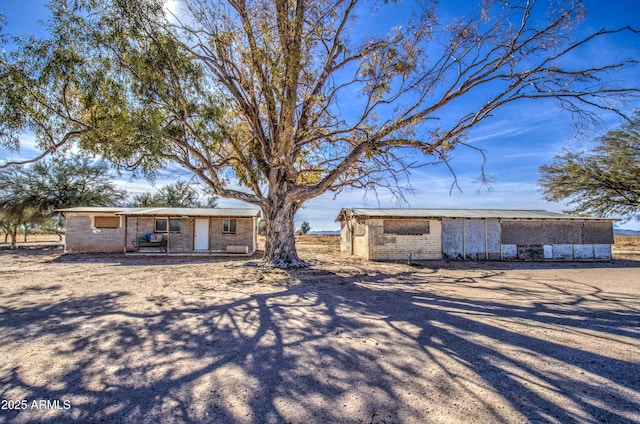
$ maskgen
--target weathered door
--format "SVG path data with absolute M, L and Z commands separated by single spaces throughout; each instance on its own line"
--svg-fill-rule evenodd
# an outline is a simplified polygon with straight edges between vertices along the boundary
M 209 250 L 209 219 L 195 219 L 194 247 L 194 250 Z

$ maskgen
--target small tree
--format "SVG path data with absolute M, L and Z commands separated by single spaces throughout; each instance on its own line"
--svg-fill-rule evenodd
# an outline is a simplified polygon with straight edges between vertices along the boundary
M 7 238 L 10 237 L 11 248 L 15 248 L 17 244 L 17 234 L 20 227 L 23 224 L 22 215 L 15 213 L 11 211 L 4 210 L 0 210 L 0 227 L 5 234 L 5 242 L 7 242 Z
M 539 183 L 542 187 L 546 199 L 552 201 L 567 201 L 574 206 L 572 212 L 579 214 L 592 214 L 601 216 L 620 215 L 629 218 L 640 218 L 640 114 L 636 114 L 632 120 L 623 124 L 618 128 L 608 132 L 597 140 L 597 144 L 591 152 L 573 152 L 565 149 L 561 154 L 556 156 L 551 164 L 540 167 L 541 176 Z
M 305 221 L 303 222 L 302 223 L 300 229 L 302 233 L 303 234 L 307 234 L 311 228 L 310 224 L 306 221 Z
M 145 193 L 135 195 L 131 205 L 134 207 L 174 207 L 197 208 L 212 208 L 217 206 L 217 196 L 213 195 L 210 190 L 205 190 L 202 195 L 198 185 L 192 184 L 182 181 L 176 182 L 162 186 L 155 194 Z
M 263 237 L 266 233 L 266 221 L 264 218 L 260 218 L 258 222 L 258 234 L 262 235 Z

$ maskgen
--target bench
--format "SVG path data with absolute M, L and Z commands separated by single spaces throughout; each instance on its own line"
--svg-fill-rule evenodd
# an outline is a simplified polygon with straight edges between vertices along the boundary
M 248 254 L 249 250 L 249 246 L 229 245 L 227 246 L 226 247 L 226 253 L 231 253 Z
M 166 252 L 167 250 L 167 240 L 162 239 L 164 240 L 156 241 L 132 241 L 132 243 L 136 251 L 139 251 L 140 248 L 159 248 L 161 251 Z

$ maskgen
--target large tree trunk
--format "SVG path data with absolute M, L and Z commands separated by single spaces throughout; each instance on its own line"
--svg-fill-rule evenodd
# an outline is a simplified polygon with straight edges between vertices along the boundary
M 276 194 L 271 196 L 270 208 L 263 208 L 266 221 L 266 242 L 263 260 L 264 265 L 285 269 L 300 268 L 308 266 L 306 262 L 302 260 L 298 257 L 295 244 L 294 228 L 294 217 L 298 208 L 295 201 L 293 201 L 285 194 L 280 196 Z

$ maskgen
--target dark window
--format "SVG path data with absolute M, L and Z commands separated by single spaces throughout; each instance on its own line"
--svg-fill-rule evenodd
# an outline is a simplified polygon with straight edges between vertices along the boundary
M 223 219 L 223 227 L 222 232 L 225 233 L 235 234 L 236 232 L 236 219 Z
M 429 234 L 429 221 L 398 220 L 384 220 L 383 226 L 384 224 L 383 232 L 386 234 L 409 235 L 420 235 Z
M 525 260 L 529 259 L 530 260 L 544 260 L 544 245 L 518 245 L 518 258 Z
M 167 232 L 167 218 L 156 218 L 155 223 L 155 232 Z M 170 219 L 170 232 L 180 232 L 181 228 L 181 219 Z

